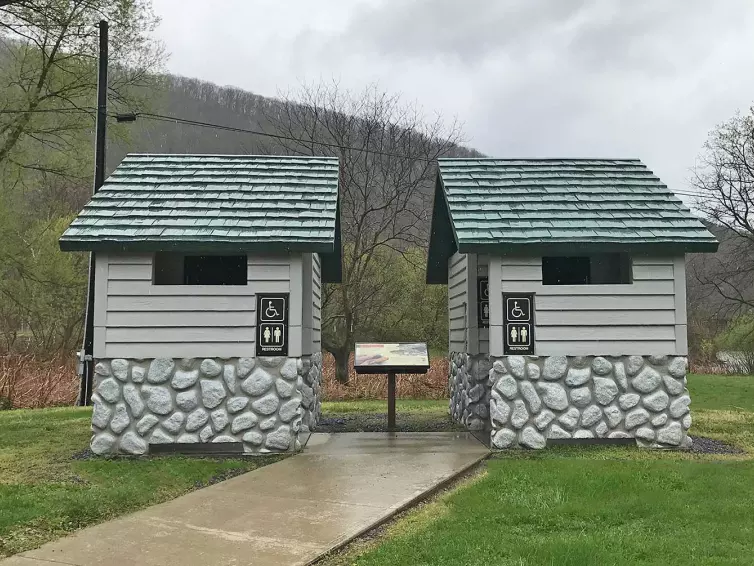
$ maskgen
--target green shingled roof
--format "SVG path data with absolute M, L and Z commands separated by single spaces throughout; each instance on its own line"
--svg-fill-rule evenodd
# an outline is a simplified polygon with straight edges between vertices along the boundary
M 125 158 L 61 237 L 60 246 L 63 251 L 161 251 L 165 250 L 215 252 L 247 251 L 252 252 L 291 251 L 337 254 L 339 265 L 340 247 L 338 212 L 339 163 L 337 158 L 228 155 L 178 155 L 132 154 Z
M 440 159 L 435 198 L 427 277 L 429 282 L 444 282 L 447 278 L 447 258 L 458 249 L 461 253 L 520 254 L 541 255 L 616 251 L 677 253 L 716 251 L 717 241 L 681 201 L 641 161 L 634 159 Z

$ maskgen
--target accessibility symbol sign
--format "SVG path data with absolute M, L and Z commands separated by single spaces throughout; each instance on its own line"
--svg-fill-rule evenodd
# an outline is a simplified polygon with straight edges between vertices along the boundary
M 532 314 L 534 309 L 534 293 L 518 294 L 503 293 L 504 311 L 504 354 L 534 354 L 534 323 Z
M 489 294 L 488 277 L 478 277 L 477 293 L 478 319 L 478 328 L 489 328 L 489 314 L 490 310 L 489 305 Z
M 288 356 L 288 313 L 289 293 L 280 293 L 276 294 L 257 294 L 257 309 L 256 356 Z

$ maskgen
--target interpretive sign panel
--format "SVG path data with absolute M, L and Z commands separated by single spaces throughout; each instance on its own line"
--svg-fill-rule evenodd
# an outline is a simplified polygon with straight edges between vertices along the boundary
M 257 294 L 257 308 L 256 356 L 288 356 L 288 315 L 289 293 L 279 293 L 275 294 Z
M 425 373 L 429 368 L 429 357 L 426 343 L 356 343 L 355 348 L 355 356 L 354 367 L 357 373 Z
M 489 292 L 488 277 L 478 277 L 477 284 L 477 295 L 478 317 L 478 328 L 489 328 Z
M 504 325 L 504 355 L 519 354 L 534 355 L 534 323 L 533 319 L 534 305 L 534 293 L 503 293 Z

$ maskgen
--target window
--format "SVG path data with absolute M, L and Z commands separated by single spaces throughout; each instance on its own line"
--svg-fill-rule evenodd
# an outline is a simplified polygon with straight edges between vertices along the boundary
M 247 259 L 245 255 L 222 256 L 218 255 L 187 255 L 165 252 L 159 252 L 154 254 L 154 285 L 247 285 Z
M 631 260 L 629 254 L 594 254 L 586 256 L 555 256 L 542 258 L 542 280 L 544 285 L 577 285 L 600 284 L 630 284 L 632 280 Z

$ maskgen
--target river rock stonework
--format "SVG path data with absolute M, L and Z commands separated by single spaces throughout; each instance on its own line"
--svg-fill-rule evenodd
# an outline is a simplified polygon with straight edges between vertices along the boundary
M 683 357 L 661 356 L 590 356 L 566 357 L 509 356 L 493 358 L 483 355 L 452 354 L 450 367 L 451 417 L 471 430 L 490 430 L 491 446 L 498 449 L 515 447 L 544 448 L 548 439 L 634 438 L 638 446 L 654 448 L 689 448 L 692 440 L 686 435 L 691 423 L 689 405 L 691 400 L 686 385 L 687 359 Z M 478 391 L 471 395 L 472 388 L 482 383 L 486 391 L 476 402 Z M 483 378 L 478 373 L 487 366 L 489 371 Z M 486 408 L 476 407 L 479 402 L 488 403 Z
M 149 453 L 149 444 L 243 442 L 244 453 L 261 453 L 295 451 L 301 448 L 299 434 L 314 430 L 319 419 L 322 355 L 317 353 L 303 358 L 272 357 L 215 359 L 209 358 L 173 359 L 163 358 L 148 360 L 123 359 L 99 360 L 96 366 L 91 448 L 98 455 L 120 453 L 138 455 Z

